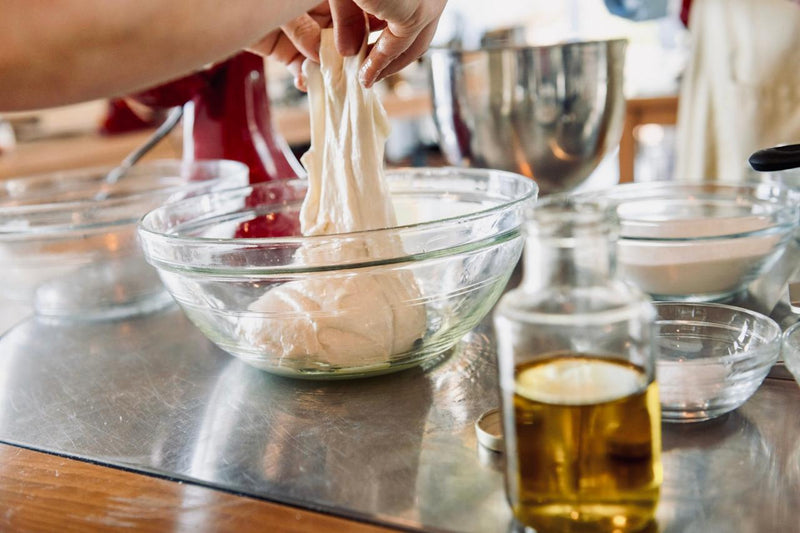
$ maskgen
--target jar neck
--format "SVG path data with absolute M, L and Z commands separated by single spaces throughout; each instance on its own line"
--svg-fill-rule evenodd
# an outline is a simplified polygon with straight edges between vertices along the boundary
M 618 232 L 618 223 L 614 211 L 604 205 L 588 201 L 577 204 L 572 200 L 557 200 L 536 208 L 528 218 L 525 228 L 526 240 L 524 258 L 524 271 L 522 286 L 527 292 L 560 287 L 587 287 L 604 285 L 616 275 L 616 244 Z

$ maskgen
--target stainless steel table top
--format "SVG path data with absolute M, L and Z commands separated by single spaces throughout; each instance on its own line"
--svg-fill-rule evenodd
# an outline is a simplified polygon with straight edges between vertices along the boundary
M 505 499 L 499 456 L 478 446 L 473 423 L 483 411 L 498 404 L 493 331 L 487 319 L 433 368 L 411 370 L 379 378 L 341 382 L 306 382 L 272 376 L 239 362 L 207 341 L 175 307 L 148 316 L 111 322 L 68 322 L 26 318 L 0 338 L 0 441 L 216 487 L 284 503 L 413 530 L 507 532 L 512 517 Z M 663 425 L 665 482 L 657 513 L 661 532 L 786 532 L 800 529 L 797 513 L 800 494 L 800 390 L 795 381 L 769 379 L 741 409 L 714 421 L 693 425 Z M 780 284 L 760 284 L 759 292 L 780 298 Z M 780 312 L 781 304 L 747 296 L 752 306 L 765 305 Z

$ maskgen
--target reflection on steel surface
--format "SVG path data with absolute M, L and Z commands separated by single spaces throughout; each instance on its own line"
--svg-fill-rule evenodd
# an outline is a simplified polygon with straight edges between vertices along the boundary
M 510 516 L 497 455 L 486 457 L 477 442 L 473 421 L 498 401 L 495 368 L 494 333 L 487 319 L 436 367 L 357 381 L 324 383 L 297 381 L 265 374 L 225 354 L 209 343 L 175 307 L 158 313 L 120 321 L 82 322 L 28 319 L 0 338 L 0 440 L 222 488 L 258 497 L 415 530 L 508 532 Z M 708 424 L 663 426 L 665 481 L 657 516 L 661 533 L 721 531 L 794 531 L 797 525 L 796 502 L 800 501 L 800 395 L 795 382 L 768 378 L 758 392 L 740 409 Z
M 298 381 L 263 373 L 223 353 L 209 342 L 174 308 L 127 321 L 77 322 L 31 319 L 11 330 L 0 341 L 0 367 L 8 378 L 0 384 L 0 440 L 174 477 L 333 513 L 411 527 L 488 531 L 509 521 L 500 472 L 479 463 L 473 421 L 480 413 L 497 402 L 491 343 L 485 332 L 473 332 L 443 362 L 428 371 L 410 370 L 396 375 L 349 382 Z
M 428 53 L 429 72 L 435 119 L 440 136 L 440 146 L 451 164 L 514 171 L 535 178 L 543 194 L 572 189 L 586 179 L 605 155 L 619 144 L 624 118 L 623 71 L 626 40 L 611 40 L 532 47 L 493 47 L 472 51 L 449 48 L 433 48 Z

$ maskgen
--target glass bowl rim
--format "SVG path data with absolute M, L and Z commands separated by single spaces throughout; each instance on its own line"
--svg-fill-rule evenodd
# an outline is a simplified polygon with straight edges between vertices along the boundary
M 781 344 L 783 337 L 783 333 L 779 324 L 772 318 L 762 313 L 749 309 L 733 305 L 715 302 L 694 302 L 672 301 L 653 301 L 652 304 L 656 311 L 655 325 L 683 322 L 690 322 L 708 326 L 725 327 L 726 323 L 704 320 L 679 319 L 661 318 L 658 308 L 663 308 L 683 306 L 693 308 L 708 308 L 727 311 L 732 315 L 743 315 L 768 328 L 769 337 L 765 336 L 759 338 L 764 342 L 759 348 L 767 347 Z M 759 350 L 749 350 L 741 353 L 748 354 Z M 660 338 L 660 334 L 655 332 L 655 338 Z M 736 354 L 732 354 L 726 357 L 731 357 Z
M 457 170 L 458 173 L 479 176 L 487 172 L 532 185 L 522 197 L 498 205 L 461 215 L 435 219 L 430 221 L 393 226 L 393 227 L 325 235 L 260 238 L 233 238 L 189 237 L 161 231 L 148 227 L 149 221 L 160 212 L 178 208 L 189 203 L 202 201 L 202 197 L 215 196 L 232 196 L 240 194 L 245 190 L 255 188 L 265 188 L 284 184 L 292 186 L 308 181 L 304 178 L 265 182 L 208 193 L 155 208 L 141 218 L 139 223 L 140 233 L 150 236 L 161 237 L 169 241 L 177 243 L 234 244 L 238 245 L 257 244 L 296 244 L 328 241 L 332 238 L 353 237 L 386 234 L 408 229 L 433 228 L 446 225 L 456 220 L 473 220 L 506 210 L 510 207 L 527 202 L 538 195 L 538 186 L 534 180 L 512 172 L 492 169 L 464 169 L 456 167 L 445 167 L 425 168 L 410 167 L 389 170 L 385 174 L 387 178 L 424 172 L 426 174 L 443 174 L 447 171 Z
M 763 228 L 747 231 L 714 235 L 689 237 L 647 236 L 627 236 L 621 230 L 618 239 L 622 243 L 705 243 L 705 242 L 765 236 L 775 234 L 788 234 L 800 224 L 800 207 L 791 197 L 793 192 L 792 188 L 777 182 L 751 182 L 739 183 L 719 181 L 699 183 L 665 182 L 631 183 L 618 184 L 604 189 L 575 193 L 576 197 L 587 198 L 593 195 L 617 207 L 626 202 L 651 201 L 659 198 L 664 199 L 688 200 L 690 193 L 705 193 L 711 195 L 726 194 L 719 199 L 733 198 L 730 193 L 753 192 L 760 188 L 768 188 L 775 193 L 769 198 L 751 197 L 752 205 L 770 206 L 770 212 L 760 216 L 770 217 L 770 224 Z M 618 216 L 621 227 L 632 224 L 643 227 L 654 227 L 663 222 Z M 666 192 L 674 195 L 662 196 Z
M 603 45 L 626 46 L 630 43 L 629 39 L 622 37 L 615 37 L 606 39 L 601 38 L 582 40 L 566 40 L 554 42 L 532 43 L 494 43 L 483 46 L 441 45 L 431 45 L 425 55 L 427 57 L 443 53 L 452 56 L 510 51 L 514 52 L 537 51 L 548 51 L 569 48 L 596 48 Z
M 785 329 L 782 334 L 782 343 L 787 344 L 792 344 L 789 340 L 790 337 L 794 337 L 800 329 L 800 322 L 799 320 Z M 800 342 L 795 350 L 800 354 Z
M 131 169 L 132 173 L 142 172 L 146 176 L 145 169 L 197 167 L 204 168 L 221 163 L 230 169 L 229 174 L 182 184 L 171 184 L 161 187 L 152 187 L 134 192 L 127 195 L 96 199 L 96 198 L 5 206 L 1 202 L 2 216 L 20 217 L 50 213 L 87 212 L 97 209 L 117 208 L 135 205 L 139 201 L 182 191 L 191 192 L 228 179 L 232 176 L 249 176 L 249 168 L 242 162 L 226 159 L 204 159 L 188 162 L 177 159 L 162 158 L 140 162 Z M 30 227 L 20 226 L 5 230 L 0 227 L 0 240 L 28 236 L 46 236 L 65 233 L 78 230 L 88 230 L 133 224 L 143 216 L 140 212 L 134 216 L 96 222 L 69 224 L 62 223 Z M 95 176 L 99 179 L 116 167 L 99 165 L 10 177 L 4 180 L 4 185 L 14 182 L 22 182 L 50 178 L 65 179 L 76 176 Z M 182 177 L 171 174 L 151 177 L 158 182 L 164 179 Z
M 797 339 L 797 335 L 800 330 L 800 320 L 785 329 L 781 336 L 781 356 L 787 369 L 794 379 L 800 386 L 800 372 L 795 373 L 800 367 L 800 343 Z M 790 350 L 792 354 L 791 358 L 791 363 L 787 362 L 787 357 Z
M 410 167 L 387 170 L 386 177 L 400 180 L 418 175 L 428 179 L 454 174 L 458 177 L 484 180 L 493 177 L 524 185 L 528 189 L 521 195 L 511 200 L 465 214 L 386 228 L 325 235 L 260 238 L 227 238 L 184 236 L 153 229 L 152 218 L 176 210 L 191 203 L 199 204 L 205 198 L 242 197 L 246 192 L 258 188 L 264 189 L 278 185 L 294 187 L 307 184 L 307 180 L 303 178 L 267 182 L 207 193 L 156 208 L 145 215 L 139 222 L 138 231 L 147 259 L 158 268 L 184 271 L 188 263 L 171 260 L 165 263 L 161 254 L 153 254 L 152 247 L 166 246 L 171 249 L 184 248 L 212 248 L 220 254 L 235 253 L 250 249 L 266 250 L 272 247 L 303 246 L 322 246 L 340 242 L 347 239 L 371 241 L 384 236 L 396 238 L 408 234 L 438 231 L 460 224 L 502 214 L 538 197 L 538 185 L 531 179 L 513 172 L 491 169 L 468 169 L 457 167 Z M 503 242 L 521 236 L 522 216 L 519 226 L 498 230 L 471 242 L 432 248 L 420 253 L 405 252 L 397 255 L 348 263 L 331 263 L 324 265 L 285 265 L 279 266 L 249 265 L 245 267 L 217 266 L 204 265 L 201 270 L 208 274 L 231 275 L 286 275 L 317 272 L 331 272 L 419 261 L 480 249 L 492 243 Z M 261 204 L 260 208 L 268 208 L 271 204 Z

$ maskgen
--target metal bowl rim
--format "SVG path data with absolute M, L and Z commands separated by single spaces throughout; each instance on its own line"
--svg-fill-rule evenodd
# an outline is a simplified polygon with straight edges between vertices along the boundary
M 625 46 L 629 43 L 629 39 L 622 37 L 617 38 L 574 41 L 567 41 L 556 43 L 528 44 L 493 44 L 481 47 L 466 47 L 451 45 L 438 45 L 430 46 L 425 55 L 431 55 L 441 53 L 448 53 L 452 55 L 467 54 L 487 52 L 494 52 L 511 51 L 515 52 L 526 51 L 537 51 L 568 48 L 575 47 L 596 47 L 602 45 L 618 45 Z

